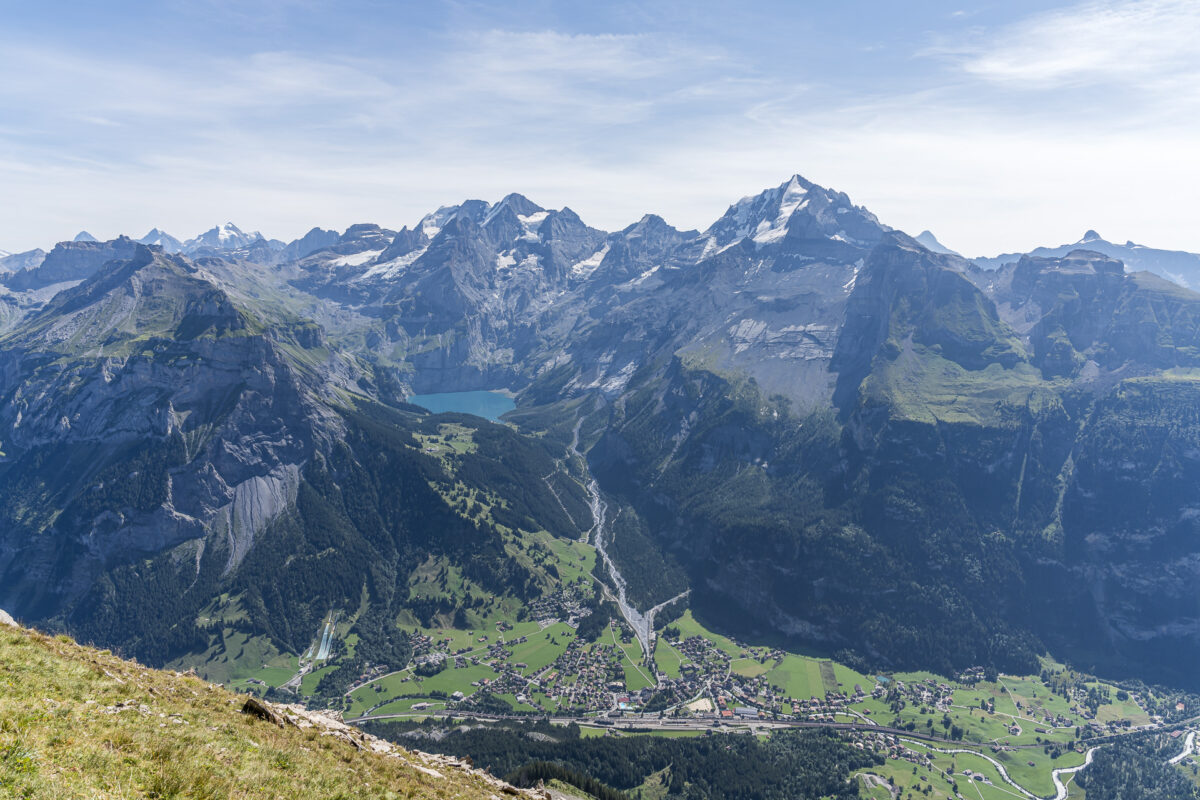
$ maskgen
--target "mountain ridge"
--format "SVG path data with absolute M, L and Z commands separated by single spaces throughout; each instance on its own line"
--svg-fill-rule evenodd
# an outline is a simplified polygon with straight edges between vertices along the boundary
M 653 214 L 613 234 L 591 228 L 569 209 L 545 209 L 519 195 L 446 207 L 399 231 L 364 222 L 339 233 L 315 229 L 304 246 L 276 248 L 260 236 L 245 245 L 173 255 L 126 240 L 64 246 L 30 285 L 93 271 L 49 299 L 21 292 L 0 345 L 0 479 L 14 496 L 0 552 L 17 587 L 2 599 L 161 660 L 216 645 L 195 619 L 210 602 L 224 615 L 246 614 L 282 648 L 297 648 L 330 607 L 348 609 L 365 589 L 351 576 L 367 562 L 377 566 L 365 588 L 370 626 L 428 607 L 408 583 L 426 553 L 523 604 L 550 579 L 513 557 L 531 526 L 571 530 L 552 508 L 461 528 L 446 504 L 455 493 L 416 446 L 431 423 L 403 402 L 411 394 L 509 388 L 519 401 L 511 447 L 535 437 L 551 465 L 521 485 L 463 455 L 479 490 L 508 502 L 548 485 L 580 497 L 590 477 L 627 520 L 615 556 L 639 548 L 686 574 L 695 608 L 717 616 L 738 608 L 738 623 L 883 663 L 956 669 L 969 661 L 1027 669 L 1046 647 L 1086 656 L 1114 671 L 1147 670 L 1165 680 L 1184 680 L 1182 661 L 1200 651 L 1185 593 L 1191 507 L 1200 503 L 1189 483 L 1197 433 L 1186 413 L 1168 425 L 1155 404 L 1185 410 L 1194 389 L 1198 295 L 1089 251 L 1034 257 L 992 272 L 953 254 L 933 252 L 833 191 L 797 177 L 735 203 L 704 232 L 678 231 Z M 146 584 L 180 587 L 175 617 L 131 626 L 122 621 Z M 1106 557 L 1140 538 L 1171 543 L 1136 555 L 1166 602 Z M 443 543 L 383 500 L 397 486 L 454 536 Z M 73 487 L 34 463 L 79 463 L 102 445 L 111 451 Z M 1142 531 L 1115 504 L 1158 496 L 1162 509 Z M 254 584 L 277 560 L 295 565 L 276 596 Z M 112 475 L 147 475 L 139 496 L 113 492 Z M 1136 481 L 1113 454 L 1113 441 L 1138 451 Z M 136 254 L 132 261 L 103 261 L 120 247 Z M 861 574 L 862 597 L 838 576 Z M 91 257 L 55 272 L 75 249 Z M 333 530 L 337 557 L 320 567 Z M 904 607 L 917 609 L 918 625 L 895 616 Z M 145 470 L 147 458 L 171 465 L 165 473 Z M 31 584 L 15 570 L 39 564 Z M 326 586 L 316 598 L 303 596 L 307 584 Z M 1037 603 L 1064 611 L 1039 617 Z M 1160 444 L 1143 453 L 1139 436 Z M 437 613 L 473 613 L 463 604 Z

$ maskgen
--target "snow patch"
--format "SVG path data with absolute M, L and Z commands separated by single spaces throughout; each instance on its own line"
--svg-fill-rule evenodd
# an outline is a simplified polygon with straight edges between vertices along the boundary
M 855 286 L 858 275 L 864 263 L 864 259 L 860 259 L 853 265 L 853 272 L 851 278 L 843 286 L 843 288 L 847 293 L 852 292 Z
M 660 269 L 660 266 L 656 266 L 643 272 L 636 278 L 629 282 L 629 286 L 637 286 L 644 282 L 653 275 Z
M 542 211 L 529 215 L 518 215 L 518 219 L 523 227 L 524 232 L 521 238 L 530 241 L 538 241 L 539 237 L 537 231 L 542 222 L 548 217 L 550 212 L 546 211 Z
M 752 239 L 761 246 L 781 240 L 786 235 L 788 222 L 793 214 L 807 206 L 807 198 L 808 190 L 801 185 L 797 177 L 793 177 L 785 187 L 780 202 L 778 213 L 773 220 L 764 220 L 758 224 Z
M 369 280 L 377 278 L 387 280 L 394 279 L 405 269 L 412 264 L 426 252 L 428 248 L 424 247 L 413 251 L 405 255 L 389 261 L 374 265 L 356 280 Z
M 586 278 L 590 276 L 601 263 L 610 250 L 610 246 L 607 242 L 601 249 L 597 251 L 587 258 L 576 263 L 570 269 L 571 275 L 578 278 Z
M 600 386 L 601 390 L 606 393 L 618 393 L 623 391 L 636 369 L 637 364 L 630 362 L 623 367 L 617 374 L 609 377 Z
M 369 262 L 377 258 L 384 252 L 382 248 L 378 250 L 369 250 L 343 256 L 333 259 L 328 263 L 332 266 L 360 266 Z
M 439 234 L 447 221 L 452 218 L 454 214 L 458 212 L 461 206 L 442 206 L 432 213 L 427 215 L 421 219 L 418 225 L 423 234 L 431 240 Z

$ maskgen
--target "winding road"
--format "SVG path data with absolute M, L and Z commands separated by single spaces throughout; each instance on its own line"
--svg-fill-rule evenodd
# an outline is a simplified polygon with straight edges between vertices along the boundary
M 1196 732 L 1190 731 L 1186 735 L 1183 751 L 1178 755 L 1168 760 L 1167 764 L 1172 765 L 1178 764 L 1195 752 L 1195 742 Z
M 1053 770 L 1051 774 L 1056 790 L 1055 800 L 1065 800 L 1069 791 L 1061 777 L 1063 774 L 1072 775 L 1082 770 L 1092 763 L 1093 756 L 1098 747 L 1092 747 L 1087 751 L 1084 764 L 1070 768 L 1064 768 Z
M 1032 793 L 1011 779 L 1004 765 L 995 759 L 980 751 L 961 748 L 940 748 L 919 741 L 901 738 L 901 740 L 934 751 L 945 754 L 968 754 L 977 756 L 991 763 L 1004 781 L 1031 800 L 1048 800 Z M 1056 790 L 1053 800 L 1066 800 L 1068 790 L 1061 776 L 1066 775 L 1072 775 L 1082 770 L 1092 763 L 1093 755 L 1098 748 L 1093 746 L 1086 752 L 1084 764 L 1073 767 L 1054 769 L 1050 774 Z

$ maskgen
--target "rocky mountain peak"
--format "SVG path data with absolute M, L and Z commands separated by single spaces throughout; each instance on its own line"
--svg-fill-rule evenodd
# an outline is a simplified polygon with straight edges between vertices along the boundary
M 91 234 L 85 230 L 79 232 L 73 239 L 74 242 L 97 242 L 98 240 Z
M 756 195 L 744 197 L 729 207 L 725 215 L 715 223 L 705 232 L 714 242 L 717 247 L 723 247 L 748 237 L 759 245 L 770 244 L 778 241 L 786 235 L 787 227 L 792 215 L 806 207 L 809 190 L 815 186 L 798 175 L 793 175 L 789 180 L 777 187 L 765 190 Z
M 947 247 L 940 242 L 932 232 L 928 230 L 924 230 L 914 238 L 915 240 L 932 252 L 944 254 L 959 255 L 959 253 Z
M 1123 275 L 1125 271 L 1124 264 L 1121 260 L 1096 251 L 1081 249 L 1072 250 L 1062 258 L 1039 260 L 1039 265 L 1045 269 L 1052 269 L 1059 272 L 1080 272 L 1101 275 Z
M 279 257 L 284 261 L 293 261 L 307 256 L 322 249 L 330 247 L 338 243 L 340 236 L 337 231 L 321 229 L 315 226 L 302 237 L 287 244 L 281 252 Z
M 781 245 L 790 240 L 794 242 L 828 240 L 848 245 L 853 249 L 864 252 L 878 242 L 882 233 L 891 229 L 880 224 L 877 218 L 867 210 L 853 205 L 846 194 L 816 185 L 799 175 L 795 175 L 779 186 L 740 200 L 729 208 L 725 215 L 704 232 L 705 240 L 704 257 L 710 256 L 726 248 L 743 241 L 753 244 L 756 249 Z
M 346 245 L 354 245 L 354 250 L 383 250 L 389 246 L 396 235 L 395 231 L 383 228 L 375 223 L 358 223 L 348 227 L 338 240 L 338 251 L 343 253 Z
M 643 237 L 675 236 L 682 233 L 666 222 L 661 216 L 654 214 L 646 214 L 639 221 L 628 226 L 620 232 L 627 239 Z M 691 231 L 692 236 L 697 235 L 695 231 Z
M 182 249 L 183 245 L 181 241 L 167 233 L 155 227 L 137 241 L 142 244 L 151 245 L 159 245 L 166 253 L 173 253 L 178 252 Z
M 260 232 L 245 233 L 232 222 L 226 222 L 225 224 L 216 226 L 187 241 L 183 245 L 183 251 L 190 254 L 203 250 L 228 251 L 248 246 L 258 239 L 264 238 Z
M 491 209 L 491 204 L 486 201 L 475 199 L 470 199 L 455 207 L 453 216 L 458 217 L 463 217 L 478 225 L 482 223 Z
M 510 193 L 492 207 L 490 214 L 494 214 L 504 208 L 511 209 L 513 213 L 519 216 L 529 216 L 546 210 L 519 193 Z
M 90 276 L 103 264 L 114 259 L 127 259 L 132 257 L 136 249 L 144 246 L 123 235 L 109 242 L 83 241 L 60 242 L 37 266 L 20 270 L 6 277 L 4 281 L 9 288 L 15 291 L 26 291 L 44 288 L 55 284 L 82 280 Z

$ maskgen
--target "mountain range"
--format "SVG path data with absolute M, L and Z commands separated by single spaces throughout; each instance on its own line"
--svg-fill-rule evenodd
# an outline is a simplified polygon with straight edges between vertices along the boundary
M 400 230 L 359 223 L 340 233 L 317 228 L 288 245 L 224 224 L 183 243 L 155 229 L 140 240 L 63 242 L 0 280 L 0 607 L 159 664 L 213 647 L 212 618 L 231 619 L 297 653 L 330 609 L 355 609 L 360 640 L 382 649 L 399 613 L 468 615 L 474 606 L 430 607 L 411 578 L 431 558 L 495 596 L 528 602 L 556 580 L 519 534 L 540 531 L 575 540 L 603 524 L 590 485 L 622 521 L 612 529 L 614 558 L 643 609 L 690 589 L 690 606 L 715 624 L 784 638 L 855 663 L 949 670 L 979 664 L 1030 670 L 1045 651 L 1116 674 L 1192 685 L 1200 644 L 1200 515 L 1200 295 L 1154 272 L 1184 270 L 1158 252 L 1088 239 L 1073 246 L 982 263 L 892 229 L 846 195 L 798 177 L 736 202 L 705 231 L 679 231 L 652 214 L 615 233 L 589 227 L 571 208 L 547 209 L 520 195 L 445 207 Z M 416 394 L 504 388 L 517 396 L 506 426 L 459 415 L 432 417 L 406 401 Z M 423 444 L 448 420 L 470 432 L 472 444 L 447 465 Z
M 1051 247 L 1038 247 L 1027 254 L 1037 257 L 1062 257 L 1077 249 L 1091 250 L 1122 261 L 1130 271 L 1149 271 L 1186 288 L 1200 287 L 1200 254 L 1152 248 L 1129 241 L 1122 244 L 1107 241 L 1094 230 L 1088 230 L 1081 239 L 1074 243 Z M 977 266 L 987 269 L 995 269 L 1018 261 L 1023 254 L 1017 253 L 1008 253 L 989 258 L 979 257 L 972 260 Z

